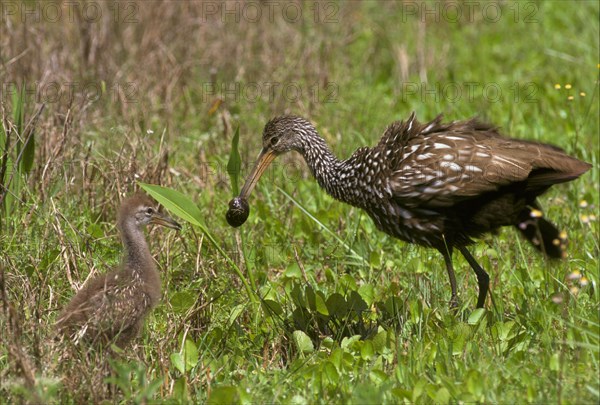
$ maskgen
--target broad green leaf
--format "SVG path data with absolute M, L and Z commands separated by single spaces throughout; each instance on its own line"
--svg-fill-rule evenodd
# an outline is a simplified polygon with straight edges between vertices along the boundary
M 142 189 L 155 199 L 168 210 L 180 218 L 194 225 L 203 227 L 202 215 L 198 207 L 186 196 L 178 191 L 165 187 L 143 183 L 140 182 L 139 184 Z
M 186 371 L 190 371 L 198 363 L 199 357 L 197 348 L 194 342 L 190 339 L 186 339 L 184 345 L 184 349 L 182 355 L 185 365 Z
M 239 394 L 237 388 L 232 386 L 218 386 L 213 388 L 208 399 L 207 404 L 213 404 L 217 405 L 226 404 L 235 404 L 239 403 Z
M 245 388 L 242 386 L 238 386 L 238 390 L 237 390 L 239 397 L 237 402 L 241 405 L 254 405 L 256 402 L 254 397 L 255 393 L 253 391 L 250 387 L 253 387 L 253 385 L 249 386 L 246 384 L 242 384 L 246 387 Z
M 471 325 L 475 325 L 479 323 L 479 322 L 486 312 L 484 308 L 478 308 L 471 313 L 467 321 L 467 323 Z
M 342 295 L 338 293 L 334 293 L 329 296 L 326 302 L 327 307 L 330 314 L 334 316 L 341 317 L 347 314 L 348 310 L 349 310 L 348 305 L 346 301 Z
M 412 397 L 412 402 L 418 402 L 419 397 L 423 394 L 427 385 L 427 381 L 425 377 L 421 377 L 416 383 L 413 388 Z
M 102 228 L 103 227 L 96 223 L 91 223 L 87 226 L 86 230 L 88 235 L 95 239 L 99 239 L 105 236 Z
M 322 293 L 318 291 L 315 297 L 316 311 L 321 314 L 327 316 L 329 316 L 329 312 Z
M 194 304 L 196 300 L 195 296 L 191 293 L 187 291 L 182 291 L 174 293 L 169 300 L 174 311 L 180 314 L 186 313 Z
M 372 251 L 371 252 L 369 256 L 369 262 L 371 266 L 375 267 L 379 267 L 381 264 L 381 255 L 379 251 L 374 251 L 376 250 Z
M 291 292 L 290 291 L 290 295 L 293 301 L 298 307 L 302 308 L 306 308 L 307 306 L 302 290 L 299 284 L 295 284 Z
M 395 388 L 391 390 L 392 395 L 394 395 L 394 397 L 400 399 L 405 401 L 403 402 L 411 402 L 411 391 L 409 390 L 399 388 Z
M 170 355 L 170 359 L 172 364 L 181 374 L 185 374 L 185 362 L 181 353 L 173 353 Z
M 442 386 L 435 394 L 432 399 L 437 403 L 440 404 L 446 404 L 450 402 L 450 393 L 447 388 L 443 387 Z
M 339 382 L 339 375 L 335 366 L 332 362 L 328 361 L 324 363 L 323 368 L 323 376 L 329 386 L 330 385 L 337 386 Z
M 340 348 L 347 350 L 345 349 L 351 350 L 354 348 L 352 347 L 354 343 L 360 341 L 361 337 L 360 335 L 355 335 L 351 337 L 344 337 L 342 340 Z
M 281 306 L 278 302 L 268 299 L 266 299 L 262 301 L 263 310 L 269 315 L 275 315 L 279 316 L 283 314 L 283 310 Z
M 312 341 L 308 335 L 304 332 L 299 330 L 295 330 L 293 334 L 294 341 L 299 351 L 303 353 L 310 353 L 314 351 L 314 346 Z
M 387 332 L 384 330 L 380 330 L 377 334 L 373 339 L 373 348 L 376 352 L 381 354 L 386 347 L 387 345 Z
M 321 348 L 323 348 L 331 350 L 335 347 L 336 347 L 336 343 L 332 337 L 328 336 L 321 341 Z
M 295 262 L 288 266 L 284 273 L 285 278 L 286 277 L 299 279 L 302 278 L 302 273 L 299 265 Z
M 368 307 L 366 303 L 360 295 L 356 291 L 352 291 L 348 299 L 348 303 L 351 309 L 352 310 L 358 313 L 364 311 L 368 309 Z
M 306 308 L 304 307 L 296 307 L 292 313 L 293 322 L 294 321 L 296 326 L 301 329 L 305 329 L 307 326 L 307 324 L 311 322 L 313 318 L 308 312 Z
M 293 405 L 305 405 L 309 404 L 309 401 L 308 401 L 302 396 L 298 394 L 295 394 L 290 400 L 290 404 Z
M 505 341 L 509 340 L 515 337 L 518 331 L 515 327 L 515 322 L 513 321 L 509 321 L 504 323 L 500 324 L 499 337 L 500 340 Z
M 187 403 L 189 399 L 189 391 L 187 381 L 185 377 L 181 377 L 176 380 L 173 389 L 173 397 L 178 399 L 182 403 Z
M 231 146 L 231 150 L 227 167 L 227 171 L 229 175 L 232 187 L 234 197 L 239 195 L 239 178 L 241 170 L 241 157 L 239 153 L 238 147 L 239 139 L 239 126 L 238 126 L 232 139 Z
M 374 348 L 372 342 L 369 340 L 365 340 L 367 341 L 364 341 L 362 346 L 361 349 L 361 358 L 364 360 L 370 360 L 372 356 L 373 358 L 374 352 Z
M 308 304 L 308 308 L 312 311 L 316 311 L 316 295 L 311 285 L 307 285 L 305 289 L 305 292 L 306 300 Z
M 550 358 L 549 366 L 550 370 L 555 371 L 559 371 L 560 369 L 560 357 L 559 353 L 554 353 Z
M 372 284 L 365 284 L 358 288 L 358 293 L 369 307 L 371 306 L 374 300 L 375 296 L 375 290 Z
M 384 402 L 382 397 L 383 391 L 379 389 L 376 385 L 371 382 L 360 382 L 354 386 L 351 403 L 360 404 L 380 404 Z
M 345 293 L 349 290 L 355 291 L 357 288 L 356 280 L 352 276 L 348 274 L 343 274 L 345 275 L 341 276 L 339 280 L 340 286 L 342 288 L 342 292 Z
M 231 327 L 237 318 L 238 318 L 245 308 L 243 304 L 240 304 L 231 309 L 231 310 L 227 326 Z
M 325 270 L 325 276 L 327 281 L 334 284 L 334 285 L 337 284 L 338 277 L 337 275 L 331 268 L 327 267 Z
M 369 375 L 370 379 L 374 384 L 374 385 L 378 386 L 389 380 L 389 376 L 384 371 L 375 369 L 377 370 L 372 370 Z
M 468 391 L 478 397 L 480 397 L 483 393 L 483 378 L 481 374 L 478 370 L 471 370 L 467 373 L 467 377 L 465 380 Z
M 60 252 L 62 252 L 58 249 L 48 249 L 43 255 L 42 259 L 37 267 L 37 270 L 43 274 L 45 274 L 47 269 L 49 268 L 51 264 L 55 262 L 60 256 Z
M 341 349 L 337 348 L 332 351 L 330 356 L 330 360 L 337 370 L 341 370 L 343 357 L 344 352 Z

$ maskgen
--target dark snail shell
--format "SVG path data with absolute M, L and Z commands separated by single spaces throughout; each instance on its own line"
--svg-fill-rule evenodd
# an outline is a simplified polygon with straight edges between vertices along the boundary
M 234 197 L 229 203 L 229 208 L 226 214 L 226 219 L 230 226 L 234 227 L 238 227 L 242 225 L 247 219 L 249 215 L 250 210 L 249 205 L 247 200 L 239 197 Z

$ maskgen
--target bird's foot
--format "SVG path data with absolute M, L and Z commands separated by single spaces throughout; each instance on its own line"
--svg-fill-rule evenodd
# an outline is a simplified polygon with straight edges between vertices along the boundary
M 449 307 L 455 312 L 457 312 L 459 307 L 459 300 L 457 296 L 458 295 L 452 295 L 452 296 L 449 302 Z

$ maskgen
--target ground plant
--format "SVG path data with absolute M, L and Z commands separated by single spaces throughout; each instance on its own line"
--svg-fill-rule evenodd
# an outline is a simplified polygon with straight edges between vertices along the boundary
M 561 1 L 302 1 L 280 2 L 226 1 L 44 1 L 2 0 L 0 8 L 0 403 L 71 403 L 108 401 L 118 403 L 597 403 L 600 399 L 600 304 L 598 267 L 600 7 L 597 1 L 578 1 L 576 7 Z M 379 232 L 365 212 L 334 200 L 319 188 L 299 154 L 290 153 L 274 161 L 251 196 L 248 222 L 234 230 L 225 220 L 229 200 L 238 193 L 260 150 L 262 128 L 271 117 L 289 112 L 311 120 L 338 157 L 345 158 L 359 147 L 375 145 L 389 123 L 407 118 L 413 110 L 421 122 L 443 113 L 447 121 L 475 117 L 496 124 L 506 135 L 554 144 L 594 167 L 578 180 L 554 187 L 539 199 L 547 216 L 568 234 L 567 259 L 548 261 L 509 228 L 482 238 L 470 250 L 490 275 L 491 294 L 484 309 L 475 309 L 478 283 L 464 258 L 455 255 L 460 306 L 452 311 L 446 272 L 437 252 L 404 243 Z M 161 274 L 163 296 L 132 347 L 64 361 L 54 325 L 61 310 L 88 279 L 118 265 L 122 250 L 114 219 L 120 200 L 138 190 L 145 190 L 184 226 L 180 233 L 150 228 L 146 235 Z M 65 380 L 68 370 L 77 370 L 77 388 Z

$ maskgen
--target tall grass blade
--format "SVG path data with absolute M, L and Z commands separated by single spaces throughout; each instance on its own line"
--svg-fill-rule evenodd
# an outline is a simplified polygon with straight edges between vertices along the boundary
M 25 143 L 23 147 L 22 155 L 21 159 L 19 163 L 19 169 L 20 173 L 24 175 L 29 174 L 33 166 L 35 155 L 35 126 L 32 126 L 29 133 L 24 141 Z
M 369 265 L 369 261 L 365 258 L 359 254 L 343 241 L 337 234 L 332 231 L 315 217 L 305 208 L 297 201 L 293 197 L 288 194 L 281 188 L 277 187 L 280 192 L 293 203 L 305 214 L 316 223 L 324 230 L 340 243 L 343 247 L 355 257 L 365 264 Z
M 232 187 L 233 195 L 235 198 L 239 193 L 239 180 L 241 169 L 241 157 L 239 153 L 238 147 L 239 141 L 239 126 L 238 126 L 233 137 L 231 144 L 231 150 L 227 167 L 227 171 L 229 175 Z
M 14 122 L 18 138 L 17 145 L 17 155 L 19 154 L 21 149 L 23 140 L 21 137 L 23 133 L 23 114 L 24 116 L 23 106 L 25 94 L 25 86 L 23 82 L 20 94 L 15 92 L 13 95 L 13 101 L 12 99 L 13 107 L 13 122 Z
M 13 93 L 12 101 L 13 113 L 13 129 L 8 129 L 16 135 L 16 142 L 15 147 L 17 160 L 8 156 L 6 167 L 5 177 L 2 184 L 6 189 L 6 194 L 3 201 L 4 205 L 4 215 L 8 218 L 12 212 L 15 204 L 21 191 L 23 182 L 21 178 L 22 169 L 21 164 L 17 157 L 21 155 L 24 142 L 23 136 L 24 122 L 24 110 L 25 84 L 23 83 L 20 92 Z M 8 148 L 6 148 L 5 153 L 9 153 Z M 10 135 L 6 134 L 7 138 Z
M 7 135 L 4 129 L 4 126 L 2 122 L 0 122 L 0 162 L 2 158 L 3 159 L 4 155 L 8 152 L 6 143 L 7 141 Z M 1 178 L 0 181 L 2 180 Z

